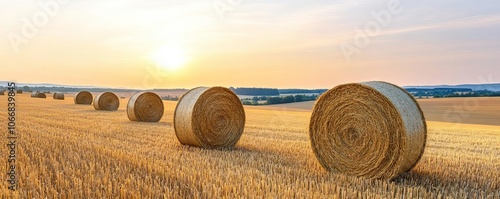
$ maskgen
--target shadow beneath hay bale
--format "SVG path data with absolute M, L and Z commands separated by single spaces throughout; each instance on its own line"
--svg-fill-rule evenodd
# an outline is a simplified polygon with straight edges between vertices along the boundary
M 88 110 L 81 110 L 77 112 L 86 113 L 110 113 L 108 114 L 117 113 L 126 113 L 126 110 L 120 110 L 112 111 L 96 110 L 91 106 L 90 106 Z
M 206 149 L 185 145 L 178 144 L 176 148 L 184 153 L 188 153 L 204 159 L 207 162 L 216 162 L 220 166 L 224 165 L 230 168 L 225 168 L 227 169 L 235 168 L 246 170 L 256 170 L 264 174 L 281 174 L 286 170 L 294 170 L 291 168 L 301 167 L 300 162 L 294 161 L 292 158 L 277 154 L 268 151 L 252 149 L 245 146 L 237 146 L 233 149 Z
M 127 117 L 127 121 L 124 121 L 123 124 L 128 125 L 133 125 L 150 126 L 158 126 L 173 127 L 173 122 L 166 121 L 152 122 L 144 122 L 130 121 Z
M 397 178 L 391 180 L 398 185 L 409 186 L 421 186 L 430 191 L 436 187 L 462 187 L 460 188 L 469 187 L 486 187 L 487 185 L 483 182 L 479 181 L 478 179 L 471 176 L 466 176 L 447 174 L 449 173 L 422 171 L 413 170 L 403 174 Z

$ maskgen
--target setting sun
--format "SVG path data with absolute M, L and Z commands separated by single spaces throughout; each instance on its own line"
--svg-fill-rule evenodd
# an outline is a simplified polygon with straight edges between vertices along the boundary
M 189 58 L 187 57 L 183 48 L 178 46 L 172 45 L 166 45 L 157 49 L 152 55 L 152 59 L 154 62 L 156 64 L 167 70 L 172 71 L 177 70 L 185 66 L 189 60 Z

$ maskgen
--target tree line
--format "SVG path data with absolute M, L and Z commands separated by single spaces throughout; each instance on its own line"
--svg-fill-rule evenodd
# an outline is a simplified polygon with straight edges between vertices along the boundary
M 309 101 L 313 101 L 317 99 L 319 95 L 309 95 L 311 96 L 305 95 L 286 95 L 288 96 L 270 97 L 265 96 L 249 98 L 242 99 L 242 103 L 245 105 L 263 105 L 280 104 L 298 102 Z M 266 101 L 262 104 L 261 101 Z

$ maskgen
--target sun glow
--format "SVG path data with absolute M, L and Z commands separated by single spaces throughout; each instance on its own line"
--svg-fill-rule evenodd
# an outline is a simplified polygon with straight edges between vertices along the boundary
M 185 66 L 188 63 L 189 59 L 185 52 L 183 48 L 176 45 L 166 45 L 157 49 L 152 55 L 152 60 L 158 65 L 167 70 L 172 71 L 178 70 Z

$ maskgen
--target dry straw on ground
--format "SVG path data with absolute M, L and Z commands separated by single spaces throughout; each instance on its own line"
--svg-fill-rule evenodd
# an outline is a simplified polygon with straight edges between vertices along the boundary
M 324 167 L 331 172 L 368 178 L 392 179 L 413 168 L 421 157 L 425 147 L 427 129 L 423 114 L 418 104 L 411 95 L 399 87 L 385 82 L 366 82 L 340 85 L 324 93 L 315 104 L 309 127 L 312 148 L 317 158 Z
M 245 113 L 240 99 L 229 89 L 221 87 L 215 87 L 209 88 L 203 87 L 199 87 L 189 91 L 182 96 L 179 101 L 175 110 L 174 117 L 174 127 L 177 138 L 182 144 L 212 149 L 219 148 L 233 148 L 240 138 L 243 132 L 245 123 Z
M 86 91 L 82 91 L 78 93 L 75 96 L 74 100 L 75 104 L 81 104 L 88 105 L 92 104 L 93 98 L 92 94 L 90 92 Z
M 66 99 L 65 98 L 65 97 L 64 93 L 58 92 L 57 92 L 53 94 L 53 99 L 62 100 Z
M 157 94 L 150 92 L 140 92 L 131 97 L 128 103 L 127 107 L 127 111 L 128 117 L 131 121 L 150 122 L 158 122 L 162 118 L 164 111 L 164 106 L 163 101 Z
M 110 92 L 105 92 L 96 96 L 93 102 L 93 105 L 96 110 L 115 111 L 119 108 L 119 99 L 114 93 Z

